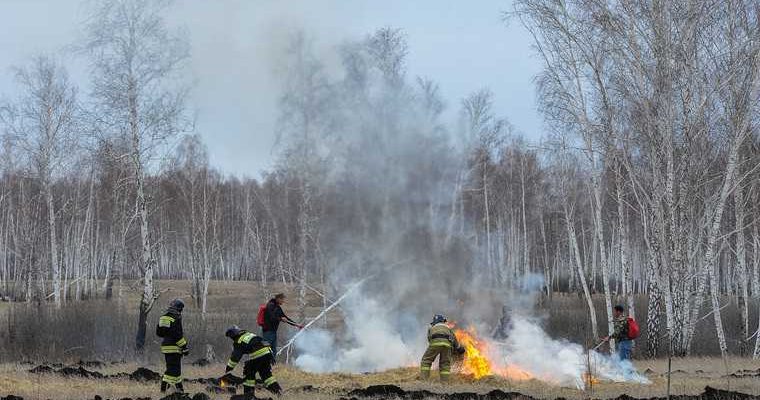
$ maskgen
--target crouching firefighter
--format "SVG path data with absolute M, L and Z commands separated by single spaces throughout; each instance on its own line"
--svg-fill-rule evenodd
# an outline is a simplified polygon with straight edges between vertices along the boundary
M 431 365 L 438 357 L 439 363 L 439 370 L 441 381 L 448 381 L 451 372 L 452 356 L 452 352 L 455 351 L 460 354 L 464 353 L 464 349 L 458 342 L 451 328 L 446 324 L 447 320 L 442 314 L 435 315 L 428 330 L 428 347 L 422 358 L 420 369 L 422 379 L 427 379 L 430 377 Z
M 164 354 L 166 366 L 165 372 L 162 379 L 160 392 L 164 393 L 170 385 L 174 385 L 179 393 L 184 391 L 182 382 L 181 363 L 182 357 L 189 355 L 188 341 L 184 336 L 182 324 L 182 313 L 184 306 L 183 300 L 175 299 L 170 302 L 169 307 L 165 313 L 159 319 L 156 329 L 156 335 L 162 338 L 161 351 Z
M 237 326 L 231 326 L 224 334 L 233 341 L 233 351 L 227 363 L 225 374 L 229 373 L 237 366 L 243 355 L 248 354 L 250 359 L 245 363 L 243 372 L 245 379 L 243 383 L 245 394 L 253 394 L 255 390 L 256 378 L 257 373 L 267 389 L 276 395 L 280 395 L 282 390 L 272 373 L 272 364 L 274 360 L 273 354 L 269 343 L 253 333 L 241 329 Z

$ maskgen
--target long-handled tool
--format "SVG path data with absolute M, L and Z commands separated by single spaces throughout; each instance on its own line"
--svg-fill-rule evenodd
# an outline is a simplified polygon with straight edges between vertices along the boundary
M 596 345 L 596 346 L 591 349 L 592 351 L 596 351 L 598 349 L 604 344 L 608 342 L 608 340 L 602 340 L 601 342 Z

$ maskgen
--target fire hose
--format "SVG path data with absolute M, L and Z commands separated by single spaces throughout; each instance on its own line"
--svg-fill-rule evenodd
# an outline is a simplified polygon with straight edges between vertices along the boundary
M 326 308 L 316 317 L 306 324 L 283 346 L 279 348 L 276 355 L 278 355 L 290 348 L 300 335 L 301 335 L 311 326 L 327 314 L 331 310 L 342 302 L 352 292 L 359 287 L 365 282 L 373 278 L 381 273 L 387 272 L 396 267 L 405 264 L 412 259 L 407 259 L 395 263 L 375 273 L 365 277 L 364 278 L 349 286 L 346 292 Z

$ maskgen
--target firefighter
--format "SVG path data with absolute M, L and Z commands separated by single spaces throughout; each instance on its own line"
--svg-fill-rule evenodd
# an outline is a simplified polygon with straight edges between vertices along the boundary
M 460 354 L 464 353 L 464 349 L 458 342 L 451 328 L 446 324 L 447 320 L 444 315 L 436 314 L 433 319 L 428 330 L 428 347 L 422 358 L 420 369 L 422 379 L 428 379 L 430 376 L 431 366 L 437 357 L 439 361 L 440 380 L 445 382 L 449 380 L 452 361 L 452 352 L 455 351 Z
M 184 335 L 182 325 L 182 312 L 184 308 L 184 302 L 180 299 L 175 299 L 170 302 L 168 309 L 160 318 L 156 328 L 156 334 L 163 339 L 161 346 L 161 352 L 164 354 L 166 366 L 165 372 L 162 379 L 160 392 L 164 393 L 170 385 L 175 385 L 177 392 L 184 392 L 182 381 L 181 366 L 182 357 L 189 354 L 188 342 Z
M 229 374 L 238 364 L 243 355 L 248 354 L 250 359 L 245 363 L 243 371 L 245 379 L 243 383 L 245 394 L 254 394 L 257 372 L 266 389 L 279 396 L 282 390 L 272 373 L 272 364 L 274 359 L 270 344 L 261 337 L 242 329 L 237 326 L 231 326 L 226 330 L 225 335 L 233 341 L 233 351 L 227 363 L 225 374 Z

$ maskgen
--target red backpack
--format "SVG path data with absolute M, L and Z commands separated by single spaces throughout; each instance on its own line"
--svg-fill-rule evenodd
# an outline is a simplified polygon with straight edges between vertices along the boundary
M 265 325 L 265 316 L 267 305 L 268 304 L 261 304 L 259 308 L 257 318 L 257 325 L 258 325 L 263 328 Z
M 640 333 L 640 328 L 638 324 L 634 318 L 630 317 L 629 316 L 627 320 L 628 326 L 628 339 L 633 340 L 639 337 Z

